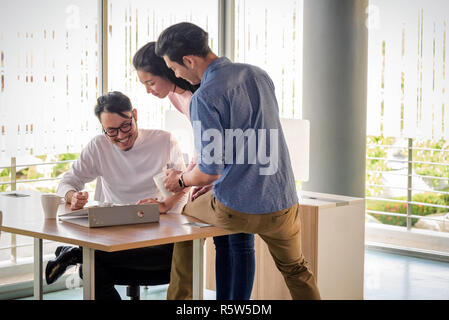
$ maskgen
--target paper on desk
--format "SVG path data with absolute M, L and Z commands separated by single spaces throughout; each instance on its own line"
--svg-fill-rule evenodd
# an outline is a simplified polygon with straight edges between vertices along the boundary
M 197 222 L 189 222 L 184 224 L 185 225 L 189 225 L 202 228 L 205 227 L 213 226 L 210 224 L 203 223 Z
M 57 215 L 61 218 L 72 218 L 87 217 L 88 215 L 88 211 L 86 206 L 85 208 L 77 210 L 73 210 L 73 211 Z
M 23 197 L 28 197 L 31 195 L 27 194 L 13 193 L 9 193 L 7 194 L 2 194 L 5 196 L 18 198 Z

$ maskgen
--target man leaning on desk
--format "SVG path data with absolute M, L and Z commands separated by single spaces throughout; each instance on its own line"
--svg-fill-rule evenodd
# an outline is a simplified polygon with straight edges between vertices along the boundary
M 71 209 L 80 209 L 88 202 L 88 192 L 82 192 L 86 183 L 99 177 L 97 190 L 101 189 L 101 195 L 96 194 L 96 198 L 104 202 L 122 204 L 149 203 L 158 203 L 160 213 L 173 212 L 180 213 L 187 200 L 186 190 L 160 202 L 161 195 L 152 178 L 169 165 L 184 171 L 185 167 L 180 148 L 170 133 L 160 130 L 146 130 L 137 128 L 137 112 L 132 106 L 128 97 L 119 92 L 111 92 L 98 98 L 95 113 L 103 128 L 103 135 L 99 135 L 92 139 L 82 151 L 79 159 L 74 162 L 70 170 L 63 177 L 58 187 L 58 192 L 71 205 Z M 170 270 L 173 248 L 173 244 L 155 246 L 109 253 L 95 250 L 95 297 L 99 300 L 119 300 L 120 296 L 113 285 L 133 276 L 138 272 L 151 280 L 154 271 Z M 82 249 L 78 247 L 64 246 L 56 249 L 56 258 L 48 262 L 45 271 L 47 284 L 52 283 L 64 273 L 68 266 L 82 263 Z

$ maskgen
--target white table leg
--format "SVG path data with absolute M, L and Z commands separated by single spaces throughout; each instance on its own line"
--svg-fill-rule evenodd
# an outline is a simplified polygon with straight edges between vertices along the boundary
M 193 289 L 192 287 L 193 293 L 193 300 L 203 300 L 204 282 L 203 275 L 204 270 L 203 264 L 204 260 L 204 256 L 203 247 L 204 239 L 194 239 L 193 242 Z
M 83 300 L 95 300 L 95 250 L 83 246 Z
M 34 300 L 43 300 L 43 240 L 39 238 L 34 238 Z

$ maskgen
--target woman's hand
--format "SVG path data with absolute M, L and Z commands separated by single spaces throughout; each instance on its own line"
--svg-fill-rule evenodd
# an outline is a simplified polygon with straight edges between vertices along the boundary
M 194 188 L 194 189 L 191 196 L 190 201 L 194 201 L 196 199 L 200 196 L 206 193 L 212 189 L 213 185 L 209 185 L 201 187 L 198 187 Z
M 179 185 L 179 179 L 182 173 L 182 171 L 174 169 L 170 169 L 166 171 L 166 176 L 163 181 L 166 189 L 171 192 L 176 193 L 180 192 L 183 188 Z
M 169 209 L 164 201 L 158 201 L 157 199 L 151 198 L 144 198 L 146 199 L 142 199 L 137 202 L 138 205 L 143 204 L 149 204 L 154 203 L 158 204 L 158 207 L 159 213 L 163 214 L 167 213 L 167 212 Z

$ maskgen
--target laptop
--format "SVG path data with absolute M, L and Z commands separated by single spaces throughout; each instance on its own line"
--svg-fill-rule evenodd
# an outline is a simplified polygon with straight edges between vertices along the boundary
M 88 206 L 82 209 L 72 211 L 66 208 L 64 210 L 59 212 L 58 217 L 60 221 L 71 223 L 90 228 L 99 227 L 103 227 L 121 225 L 137 224 L 157 222 L 159 221 L 159 213 L 157 204 L 143 204 L 139 205 L 96 205 Z

